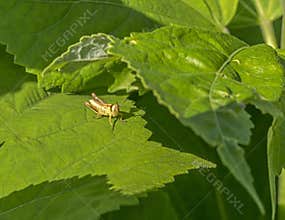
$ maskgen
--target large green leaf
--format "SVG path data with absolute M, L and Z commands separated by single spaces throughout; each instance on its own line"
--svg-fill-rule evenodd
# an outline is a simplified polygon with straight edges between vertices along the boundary
M 103 34 L 99 34 L 95 35 L 82 37 L 79 42 L 69 47 L 68 51 L 67 51 L 57 58 L 38 76 L 39 84 L 47 89 L 57 87 L 61 87 L 62 92 L 75 92 L 90 91 L 88 90 L 108 87 L 108 92 L 113 92 L 124 89 L 128 91 L 135 89 L 135 87 L 130 85 L 135 81 L 135 76 L 125 63 L 123 63 L 119 60 L 107 54 L 107 49 L 110 42 L 110 36 Z
M 37 184 L 47 180 L 51 181 L 76 176 L 83 176 L 88 174 L 97 175 L 107 174 L 108 178 L 114 189 L 122 190 L 125 194 L 132 194 L 156 187 L 162 187 L 163 183 L 173 181 L 173 175 L 185 173 L 189 169 L 196 168 L 192 161 L 199 160 L 196 156 L 182 153 L 162 147 L 156 143 L 146 141 L 151 134 L 143 128 L 145 123 L 140 116 L 133 116 L 127 119 L 125 123 L 119 120 L 113 133 L 107 119 L 95 120 L 93 112 L 87 111 L 82 104 L 88 97 L 84 96 L 58 95 L 46 96 L 36 88 L 36 84 L 25 84 L 20 93 L 11 94 L 1 100 L 1 118 L 2 124 L 0 129 L 1 139 L 6 142 L 1 148 L 0 154 L 1 162 L 1 176 L 0 180 L 2 187 L 1 196 L 25 187 L 29 183 Z M 131 106 L 128 102 L 123 103 L 124 97 L 115 96 L 111 97 L 107 96 L 105 100 L 122 103 L 129 110 Z M 210 162 L 204 164 L 211 166 Z
M 248 144 L 252 125 L 247 114 L 243 109 L 243 106 L 233 102 L 245 102 L 257 95 L 264 101 L 277 101 L 281 93 L 283 82 L 283 70 L 273 49 L 265 45 L 260 45 L 249 47 L 239 40 L 228 35 L 172 26 L 163 28 L 150 33 L 134 34 L 122 41 L 116 40 L 110 51 L 113 54 L 122 56 L 122 59 L 128 63 L 130 67 L 137 71 L 145 86 L 153 90 L 159 102 L 167 106 L 172 113 L 184 124 L 190 127 L 212 145 L 218 146 L 218 151 L 222 160 L 253 197 L 262 211 L 262 206 L 253 186 L 253 180 L 243 155 L 243 151 L 237 144 Z
M 285 166 L 285 143 L 284 139 L 285 129 L 285 117 L 284 119 L 285 111 L 285 95 L 283 95 L 280 101 L 281 105 L 280 106 L 284 115 L 279 116 L 275 117 L 272 125 L 268 133 L 268 147 L 267 151 L 268 155 L 268 166 L 270 178 L 269 179 L 271 192 L 272 212 L 272 219 L 274 219 L 276 211 L 276 203 L 277 199 L 276 194 L 277 196 L 276 187 L 276 177 L 280 175 L 281 171 Z
M 138 200 L 133 196 L 125 196 L 117 192 L 109 190 L 104 177 L 89 177 L 91 176 L 80 179 L 76 178 L 58 181 L 50 183 L 45 182 L 39 185 L 29 187 L 21 191 L 12 193 L 11 195 L 0 200 L 0 216 L 1 220 L 17 220 L 15 219 L 28 220 L 34 219 L 43 220 L 57 220 L 68 219 L 72 220 L 83 219 L 100 219 L 101 215 L 110 211 L 118 210 L 121 206 L 134 205 L 138 204 Z
M 82 1 L 76 0 L 58 1 L 38 0 L 40 1 L 17 0 L 0 2 L 0 42 L 8 45 L 8 52 L 16 55 L 15 62 L 28 68 L 30 72 L 38 73 L 40 71 L 56 57 L 66 50 L 68 46 L 78 41 L 81 36 L 102 32 L 111 34 L 117 36 L 124 36 L 134 31 L 150 30 L 159 26 L 172 23 L 209 29 L 215 28 L 213 23 L 207 19 L 191 6 L 190 2 L 172 0 L 164 1 L 153 1 L 150 5 L 149 1 L 128 1 L 122 0 Z
M 193 155 L 173 150 L 162 146 L 158 143 L 148 140 L 152 133 L 144 128 L 145 122 L 142 118 L 143 111 L 136 109 L 130 101 L 126 100 L 126 96 L 100 96 L 107 101 L 111 103 L 119 102 L 125 121 L 117 121 L 113 129 L 109 124 L 107 118 L 95 119 L 94 113 L 85 108 L 83 104 L 90 97 L 81 95 L 49 94 L 38 88 L 37 83 L 32 80 L 23 81 L 20 77 L 19 82 L 15 80 L 13 90 L 2 95 L 0 101 L 0 122 L 0 140 L 4 142 L 0 150 L 0 182 L 1 186 L 0 195 L 2 197 L 33 184 L 38 184 L 45 181 L 59 180 L 76 176 L 95 175 L 106 175 L 113 189 L 119 190 L 126 194 L 134 194 L 150 189 L 164 186 L 165 183 L 173 181 L 173 175 L 187 173 L 187 170 L 199 167 L 194 161 L 200 161 L 202 165 L 213 167 L 213 164 Z M 9 77 L 6 72 L 1 73 L 1 79 L 4 80 Z M 21 70 L 19 74 L 24 74 Z
M 135 197 L 124 196 L 119 193 L 109 190 L 104 178 L 96 177 L 88 177 L 63 180 L 32 186 L 16 193 L 12 192 L 42 181 L 65 178 L 59 176 L 61 172 L 66 172 L 66 177 L 80 174 L 78 163 L 85 163 L 85 171 L 90 170 L 90 174 L 95 174 L 92 165 L 103 162 L 90 160 L 85 156 L 90 152 L 84 152 L 88 147 L 88 142 L 91 143 L 89 150 L 93 151 L 99 150 L 95 146 L 98 141 L 107 145 L 108 136 L 98 124 L 103 124 L 111 135 L 109 141 L 114 142 L 118 132 L 126 139 L 124 132 L 118 128 L 112 134 L 110 126 L 105 126 L 108 121 L 101 119 L 97 120 L 82 108 L 83 98 L 79 96 L 55 95 L 51 96 L 38 89 L 33 76 L 24 74 L 22 68 L 12 64 L 11 56 L 3 52 L 3 46 L 0 51 L 1 79 L 1 123 L 1 140 L 6 142 L 0 149 L 1 165 L 1 197 L 12 193 L 8 196 L 0 200 L 0 219 L 30 219 L 34 217 L 38 219 L 62 219 L 63 216 L 70 219 L 89 218 L 99 219 L 102 214 L 118 208 L 122 205 L 137 204 Z M 122 148 L 125 141 L 120 141 L 112 155 L 104 155 L 104 149 L 97 153 L 107 162 L 106 167 L 112 167 L 110 162 L 114 159 L 123 166 L 126 164 L 128 168 L 132 169 L 131 163 L 140 161 L 129 150 L 125 152 L 129 159 L 122 154 Z M 145 128 L 136 136 L 144 143 L 128 141 L 144 155 L 151 154 L 162 149 L 159 145 L 155 144 L 149 147 L 153 148 L 152 153 L 148 152 L 142 145 L 149 145 L 141 139 L 145 134 L 150 133 Z M 132 171 L 126 170 L 132 184 L 137 180 L 145 187 L 143 178 L 148 172 L 152 181 L 160 175 L 154 170 L 155 176 L 151 172 L 151 164 L 147 172 L 137 170 L 136 176 L 129 176 Z M 155 167 L 168 163 L 173 166 L 169 158 L 174 162 L 184 163 L 179 159 L 190 154 L 177 153 L 183 156 L 177 159 L 171 152 L 177 152 L 169 149 L 170 155 L 155 155 L 162 161 L 166 159 L 163 163 L 155 164 Z M 63 109 L 62 117 L 54 115 L 54 111 Z M 86 131 L 76 134 L 77 127 L 85 127 Z M 152 163 L 150 157 L 143 158 L 143 164 Z M 62 99 L 59 97 L 65 97 L 58 104 L 48 99 Z M 82 120 L 85 116 L 91 119 L 89 127 L 87 121 Z M 125 124 L 135 130 L 128 119 Z M 68 166 L 64 165 L 68 162 L 68 158 L 74 162 Z M 129 104 L 125 102 L 123 108 L 127 110 Z M 124 185 L 126 180 L 120 173 L 118 178 L 123 177 Z M 31 136 L 40 135 L 37 140 Z M 90 127 L 98 127 L 98 132 Z M 69 173 L 74 166 L 74 174 Z M 169 168 L 165 168 L 167 173 L 171 172 Z M 120 156 L 115 159 L 116 151 Z M 65 166 L 63 170 L 59 171 L 61 166 Z M 41 96 L 46 100 L 40 100 Z M 99 140 L 93 142 L 94 138 Z M 28 116 L 25 120 L 24 115 Z M 77 102 L 78 98 L 82 100 Z M 49 108 L 51 112 L 47 113 Z M 135 117 L 139 119 L 140 115 Z

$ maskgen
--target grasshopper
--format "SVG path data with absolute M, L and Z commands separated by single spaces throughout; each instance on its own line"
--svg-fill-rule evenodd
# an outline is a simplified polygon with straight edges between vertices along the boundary
M 85 102 L 85 106 L 89 107 L 92 110 L 99 116 L 108 116 L 110 125 L 112 126 L 112 117 L 118 117 L 119 115 L 119 106 L 116 102 L 116 104 L 108 104 L 103 101 L 99 98 L 98 99 L 97 95 L 94 93 L 91 94 L 92 98 L 91 100 Z

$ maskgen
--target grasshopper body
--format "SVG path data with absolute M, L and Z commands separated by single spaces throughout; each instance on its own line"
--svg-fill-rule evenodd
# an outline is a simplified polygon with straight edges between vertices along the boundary
M 117 104 L 108 104 L 103 101 L 99 98 L 97 96 L 95 93 L 92 93 L 92 99 L 88 100 L 90 101 L 85 102 L 85 105 L 95 112 L 99 116 L 108 116 L 109 118 L 109 122 L 112 126 L 112 122 L 110 118 L 119 116 L 119 105 Z

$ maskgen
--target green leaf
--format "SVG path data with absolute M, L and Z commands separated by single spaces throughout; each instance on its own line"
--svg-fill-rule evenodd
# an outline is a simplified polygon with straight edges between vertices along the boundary
M 129 68 L 127 68 L 126 64 L 119 61 L 118 59 L 108 55 L 106 51 L 110 42 L 110 36 L 103 34 L 99 34 L 95 35 L 82 37 L 79 42 L 69 47 L 67 51 L 53 61 L 38 77 L 40 86 L 49 89 L 56 87 L 60 87 L 63 92 L 76 92 L 89 91 L 93 89 L 108 87 L 108 92 L 115 92 L 119 90 L 124 90 L 131 91 L 136 89 L 135 87 L 130 85 L 135 81 L 135 76 Z
M 164 147 L 157 143 L 147 140 L 151 133 L 143 127 L 145 123 L 141 116 L 142 112 L 135 109 L 130 101 L 124 101 L 126 96 L 105 96 L 106 100 L 113 102 L 118 101 L 122 103 L 121 107 L 125 114 L 125 122 L 118 121 L 113 132 L 106 119 L 94 119 L 94 113 L 83 107 L 83 101 L 89 97 L 57 94 L 48 94 L 37 87 L 34 76 L 25 74 L 22 68 L 12 64 L 11 56 L 0 50 L 0 66 L 5 67 L 1 73 L 1 82 L 6 82 L 1 89 L 0 140 L 4 142 L 0 149 L 1 166 L 0 171 L 1 197 L 5 197 L 0 200 L 0 213 L 1 219 L 30 219 L 36 216 L 40 219 L 60 219 L 64 216 L 70 219 L 87 218 L 99 218 L 102 214 L 118 208 L 122 205 L 130 205 L 138 203 L 134 196 L 125 196 L 117 192 L 109 190 L 104 178 L 98 177 L 70 178 L 74 176 L 97 175 L 103 175 L 103 169 L 111 170 L 108 180 L 111 184 L 113 179 L 118 185 L 112 185 L 117 190 L 121 190 L 126 193 L 132 193 L 146 190 L 148 186 L 157 187 L 167 182 L 162 181 L 156 182 L 157 179 L 173 181 L 173 177 L 168 175 L 178 167 L 177 174 L 186 172 L 188 168 L 198 168 L 198 164 L 212 167 L 213 164 L 190 154 L 183 153 Z M 12 74 L 14 80 L 4 80 L 9 78 Z M 138 164 L 136 169 L 132 164 Z M 130 108 L 136 112 L 129 112 Z M 135 139 L 131 138 L 134 134 Z
M 139 115 L 130 117 L 124 122 L 117 122 L 113 133 L 107 119 L 94 120 L 94 113 L 85 109 L 82 103 L 89 98 L 85 96 L 59 95 L 44 96 L 42 92 L 38 90 L 36 84 L 27 84 L 19 93 L 11 94 L 15 100 L 10 97 L 1 99 L 1 116 L 0 139 L 6 141 L 0 150 L 1 166 L 0 170 L 1 176 L 0 180 L 2 187 L 1 197 L 24 187 L 28 184 L 37 184 L 47 180 L 51 181 L 90 174 L 95 175 L 107 175 L 113 189 L 121 190 L 124 194 L 133 194 L 157 187 L 162 187 L 165 183 L 173 181 L 173 175 L 186 173 L 188 169 L 198 168 L 192 162 L 200 159 L 196 156 L 175 151 L 161 146 L 157 143 L 147 141 L 151 133 L 144 128 L 144 122 Z M 122 102 L 127 97 L 113 96 L 103 96 L 104 99 L 111 103 L 116 101 L 124 108 L 129 111 L 132 106 L 130 102 Z M 204 161 L 206 166 L 213 166 L 212 164 Z M 59 141 L 60 145 L 55 144 Z
M 239 4 L 238 9 L 236 15 L 233 19 L 231 25 L 234 28 L 239 28 L 251 26 L 259 25 L 261 19 L 265 19 L 271 21 L 273 21 L 278 18 L 282 15 L 282 6 L 281 1 L 277 0 L 239 0 Z
M 146 2 L 138 1 L 122 1 L 116 0 L 84 2 L 79 0 L 69 1 L 52 1 L 44 0 L 38 1 L 17 0 L 9 2 L 3 1 L 0 4 L 0 42 L 4 44 L 8 45 L 8 52 L 15 55 L 15 62 L 26 67 L 29 72 L 38 73 L 44 69 L 53 59 L 63 53 L 69 45 L 76 43 L 81 36 L 88 35 L 101 32 L 111 34 L 118 37 L 125 36 L 132 32 L 137 31 L 150 30 L 163 25 L 172 23 L 194 27 L 201 27 L 207 29 L 213 29 L 215 24 L 205 18 L 197 11 L 186 2 L 173 0 L 163 1 Z
M 249 47 L 242 42 L 230 36 L 217 33 L 200 31 L 194 29 L 182 28 L 173 26 L 160 29 L 151 33 L 135 34 L 128 38 L 122 41 L 115 41 L 111 53 L 118 55 L 122 55 L 132 68 L 137 69 L 145 85 L 154 90 L 157 96 L 161 96 L 159 101 L 163 102 L 172 103 L 170 108 L 172 112 L 188 117 L 208 111 L 212 108 L 216 109 L 236 101 L 243 101 L 253 96 L 256 92 L 260 95 L 262 99 L 269 101 L 277 101 L 281 93 L 284 79 L 282 66 L 280 65 L 276 54 L 274 50 L 268 46 L 264 45 L 260 45 Z M 190 93 L 194 93 L 198 98 L 190 108 L 184 109 L 192 102 L 184 95 Z M 172 90 L 176 95 L 163 95 L 164 90 Z M 211 87 L 211 99 L 215 99 L 211 106 L 209 100 L 209 91 Z M 261 71 L 258 73 L 257 64 L 261 65 Z M 155 84 L 159 78 L 163 83 Z M 262 79 L 267 78 L 265 85 Z M 183 87 L 183 84 L 193 85 Z M 260 54 L 256 60 L 256 53 Z M 175 39 L 172 43 L 169 39 Z M 276 74 L 268 73 L 272 71 Z M 171 60 L 175 60 L 174 64 Z
M 17 0 L 9 2 L 2 1 L 0 4 L 0 42 L 8 45 L 8 52 L 16 56 L 15 62 L 28 68 L 30 72 L 38 73 L 41 70 L 56 57 L 66 50 L 69 45 L 78 41 L 81 36 L 101 32 L 110 33 L 116 36 L 123 36 L 128 34 L 133 31 L 140 31 L 144 29 L 151 29 L 159 24 L 154 21 L 117 0 L 93 2 L 71 1 L 38 1 Z
M 223 24 L 226 25 L 229 23 L 234 16 L 236 12 L 238 5 L 239 0 L 235 0 L 230 2 L 226 0 L 220 0 L 219 2 L 218 0 L 219 7 L 220 5 L 220 10 L 219 10 L 222 15 L 221 17 L 222 17 Z M 212 3 L 211 1 L 210 3 Z
M 271 194 L 272 212 L 272 219 L 274 219 L 276 212 L 276 203 L 277 199 L 276 194 L 276 176 L 280 175 L 281 171 L 285 166 L 285 143 L 284 139 L 285 129 L 285 120 L 284 115 L 280 116 L 276 116 L 273 121 L 272 125 L 268 132 L 268 147 L 267 151 L 268 155 L 268 160 L 269 178 Z M 285 96 L 283 95 L 280 101 L 283 114 L 285 114 Z
M 284 80 L 284 72 L 283 68 L 280 63 L 276 52 L 269 46 L 262 44 L 258 45 L 252 46 L 240 52 L 234 56 L 232 60 L 231 65 L 235 70 L 238 74 L 242 83 L 254 88 L 261 98 L 267 101 L 278 101 L 280 96 L 282 92 Z
M 169 113 L 165 107 L 158 104 L 152 95 L 149 93 L 138 99 L 139 106 L 144 107 L 146 111 L 145 119 L 148 121 L 147 126 L 153 133 L 152 140 L 161 141 L 174 145 L 178 149 L 184 149 L 190 152 L 210 158 L 217 163 L 218 169 L 210 170 L 202 169 L 194 171 L 186 175 L 176 177 L 175 181 L 157 192 L 148 193 L 148 197 L 140 199 L 139 206 L 123 207 L 118 211 L 108 213 L 101 218 L 105 220 L 121 219 L 126 220 L 139 219 L 137 220 L 158 219 L 182 219 L 186 220 L 201 219 L 225 219 L 240 220 L 241 218 L 246 220 L 259 219 L 265 220 L 269 219 L 270 214 L 269 193 L 266 156 L 266 134 L 271 122 L 270 117 L 262 115 L 256 110 L 251 113 L 256 126 L 253 130 L 253 134 L 250 145 L 246 149 L 246 157 L 250 163 L 255 180 L 255 185 L 262 200 L 266 207 L 266 215 L 261 215 L 253 200 L 238 182 L 229 174 L 228 170 L 224 169 L 220 163 L 213 148 L 207 148 L 205 143 L 188 128 L 184 126 L 173 116 Z
M 111 191 L 109 190 L 104 177 L 92 177 L 88 176 L 80 179 L 76 178 L 69 179 L 48 183 L 46 182 L 39 185 L 29 187 L 21 191 L 12 193 L 11 195 L 0 200 L 0 218 L 3 220 L 20 219 L 24 220 L 37 219 L 50 219 L 57 220 L 68 219 L 72 220 L 81 219 L 100 219 L 101 215 L 108 212 L 120 209 L 120 206 L 138 205 L 138 200 L 133 196 L 125 196 L 117 192 Z
M 234 0 L 230 2 L 225 0 L 206 1 L 194 0 L 175 1 L 175 0 L 158 1 L 156 0 L 149 4 L 149 2 L 133 1 L 129 2 L 124 0 L 129 6 L 139 11 L 149 17 L 161 23 L 166 24 L 176 24 L 193 27 L 197 27 L 205 29 L 213 29 L 215 28 L 223 31 L 228 23 L 229 23 L 235 14 L 238 4 L 238 0 Z
M 135 10 L 140 12 L 150 18 L 156 21 L 160 24 L 168 25 L 171 24 L 176 24 L 185 26 L 196 27 L 206 29 L 215 29 L 215 26 L 219 26 L 216 22 L 210 15 L 211 13 L 205 2 L 197 1 L 191 1 L 187 0 L 183 1 L 169 0 L 162 1 L 154 0 L 150 5 L 148 1 L 140 1 L 136 0 L 132 1 L 125 0 L 121 1 L 127 6 Z M 217 3 L 215 3 L 209 7 L 213 6 L 217 7 L 220 5 Z
M 111 103 L 119 102 L 125 121 L 117 121 L 113 130 L 109 123 L 107 118 L 95 119 L 94 113 L 85 108 L 83 103 L 91 97 L 80 95 L 49 94 L 38 88 L 37 83 L 30 80 L 24 81 L 20 78 L 19 82 L 15 81 L 13 90 L 3 95 L 0 100 L 0 140 L 4 142 L 0 150 L 0 181 L 1 187 L 0 196 L 2 197 L 33 184 L 70 178 L 76 176 L 81 177 L 87 175 L 107 175 L 108 183 L 113 184 L 112 188 L 121 191 L 125 194 L 132 194 L 164 186 L 165 183 L 173 181 L 173 176 L 185 173 L 190 169 L 199 167 L 194 161 L 199 161 L 206 166 L 213 167 L 213 164 L 193 155 L 163 147 L 158 143 L 148 140 L 152 133 L 145 128 L 145 122 L 141 117 L 143 111 L 136 109 L 131 101 L 126 100 L 126 96 L 100 96 L 105 101 Z M 5 72 L 0 77 L 4 80 L 8 77 Z
M 185 125 L 189 126 L 206 141 L 212 145 L 219 146 L 219 152 L 223 162 L 250 193 L 263 211 L 262 205 L 255 191 L 247 164 L 243 157 L 243 153 L 238 144 L 248 144 L 252 124 L 242 105 L 231 103 L 238 102 L 246 102 L 257 95 L 267 101 L 277 101 L 281 93 L 283 82 L 283 70 L 273 49 L 265 45 L 258 45 L 250 48 L 242 42 L 228 35 L 172 26 L 160 29 L 150 33 L 134 34 L 122 41 L 114 40 L 114 46 L 109 50 L 113 54 L 122 56 L 122 59 L 128 63 L 130 67 L 137 71 L 145 86 L 153 91 L 159 102 L 163 104 Z M 241 161 L 238 165 L 233 161 Z M 268 79 L 264 84 L 264 78 Z
M 34 80 L 34 77 L 32 76 L 27 75 L 23 74 L 18 74 L 23 72 L 22 68 L 13 64 L 11 55 L 5 53 L 5 47 L 2 45 L 0 45 L 0 77 L 4 76 L 8 76 L 4 80 L 0 80 L 0 97 L 4 94 L 10 91 L 14 91 L 18 89 L 22 84 L 24 82 L 30 80 Z
M 250 100 L 250 103 L 257 107 L 263 114 L 269 114 L 274 117 L 279 117 L 283 116 L 283 114 L 280 108 L 280 104 L 279 101 L 274 102 L 270 102 L 257 97 L 254 99 Z
M 172 114 L 168 110 L 165 106 L 158 104 L 157 100 L 153 94 L 149 91 L 143 95 L 135 98 L 137 106 L 142 109 L 146 112 L 143 117 L 147 122 L 146 127 L 153 133 L 150 140 L 161 143 L 165 146 L 178 150 L 185 152 L 191 153 L 205 158 L 209 158 L 209 160 L 217 162 L 219 160 L 216 152 L 214 148 L 210 147 L 204 140 L 193 132 L 190 128 L 185 126 Z
M 210 21 L 214 22 L 214 23 L 222 28 L 226 28 L 225 27 L 231 20 L 235 14 L 237 9 L 238 4 L 238 0 L 229 1 L 225 0 L 221 0 L 213 1 L 212 0 L 208 1 L 190 0 L 185 0 L 187 1 L 183 1 L 195 9 L 199 12 Z

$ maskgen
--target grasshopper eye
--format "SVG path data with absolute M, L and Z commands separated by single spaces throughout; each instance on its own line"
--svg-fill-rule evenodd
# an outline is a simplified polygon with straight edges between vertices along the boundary
M 114 115 L 118 115 L 119 113 L 119 105 L 118 104 L 114 104 L 111 106 L 111 110 Z
M 114 104 L 114 106 L 113 104 L 111 108 L 112 112 L 119 112 L 119 105 L 118 104 Z

